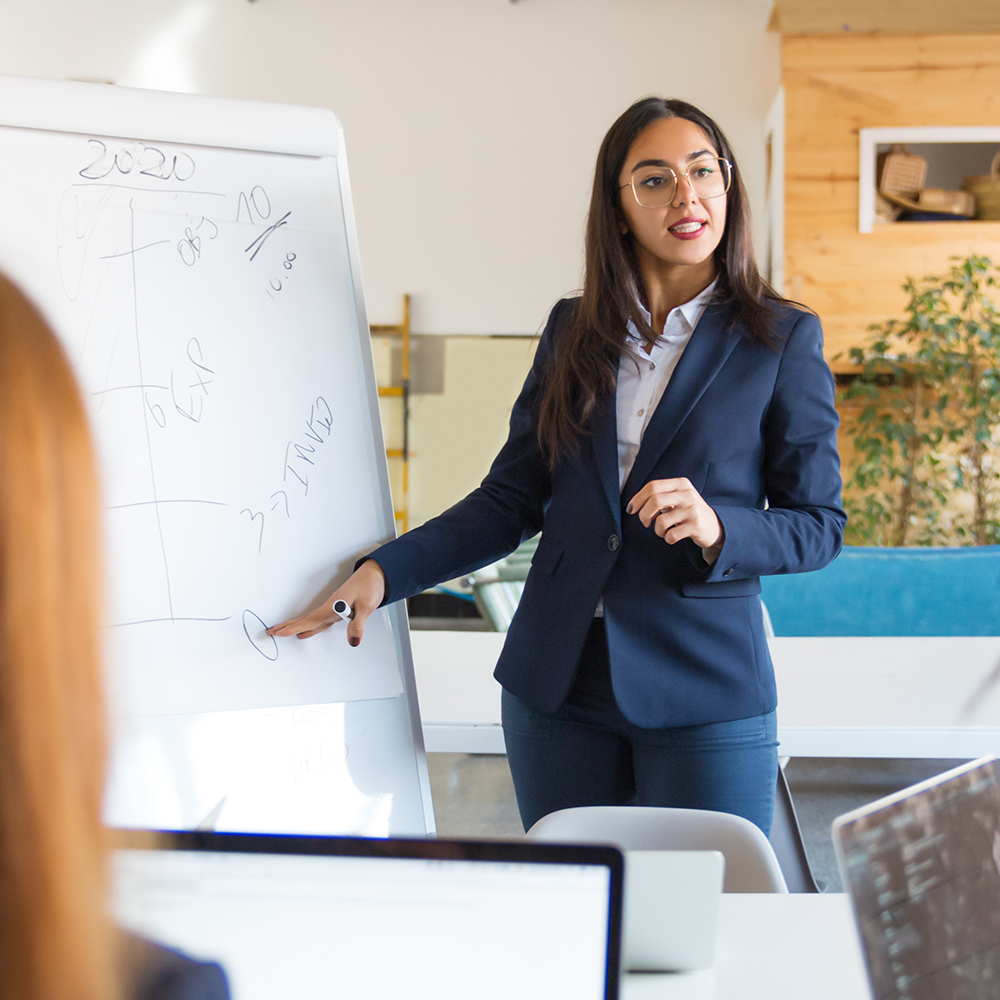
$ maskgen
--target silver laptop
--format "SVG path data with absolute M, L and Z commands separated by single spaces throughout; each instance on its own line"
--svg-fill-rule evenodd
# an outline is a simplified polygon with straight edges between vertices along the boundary
M 625 882 L 623 936 L 624 968 L 630 971 L 691 971 L 707 969 L 713 965 L 717 934 L 717 921 L 724 876 L 724 857 L 719 851 L 627 851 L 625 857 Z
M 509 842 L 304 837 L 201 833 L 153 834 L 123 830 L 112 859 L 113 913 L 122 926 L 196 957 L 220 962 L 228 975 L 233 1000 L 346 998 L 428 1000 L 554 1000 L 615 1000 L 618 992 L 623 856 L 613 848 Z
M 845 888 L 851 895 L 874 996 L 886 1000 L 976 1000 L 1000 997 L 1000 786 L 996 759 L 989 757 L 966 764 L 837 818 L 832 829 Z

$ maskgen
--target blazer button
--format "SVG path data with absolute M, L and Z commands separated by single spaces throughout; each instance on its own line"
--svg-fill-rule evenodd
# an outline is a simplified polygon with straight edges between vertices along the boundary
M 733 568 L 731 567 L 729 568 L 722 573 L 723 577 L 728 577 L 732 574 L 733 570 Z
M 608 547 L 611 552 L 615 552 L 618 548 L 620 544 L 620 539 L 616 534 L 612 534 L 608 540 Z

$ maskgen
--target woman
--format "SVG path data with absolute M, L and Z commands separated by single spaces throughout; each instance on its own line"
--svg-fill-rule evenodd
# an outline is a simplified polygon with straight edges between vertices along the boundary
M 106 836 L 100 820 L 104 773 L 104 709 L 98 643 L 100 561 L 97 541 L 98 505 L 94 459 L 83 408 L 69 365 L 42 318 L 11 283 L 0 276 L 0 1000 L 113 1000 L 125 997 L 202 1000 L 227 996 L 221 971 L 116 933 L 106 915 Z
M 549 811 L 576 805 L 629 803 L 720 809 L 743 815 L 769 831 L 776 778 L 775 686 L 762 623 L 759 576 L 818 569 L 838 554 L 843 530 L 833 388 L 816 317 L 781 298 L 761 280 L 753 257 L 746 196 L 730 145 L 715 122 L 685 102 L 648 98 L 636 103 L 612 126 L 599 152 L 587 229 L 583 296 L 558 302 L 542 336 L 531 372 L 513 409 L 509 437 L 480 488 L 444 514 L 376 551 L 323 606 L 272 630 L 279 635 L 310 636 L 336 622 L 331 602 L 341 598 L 355 609 L 347 637 L 356 646 L 371 610 L 500 558 L 540 529 L 542 536 L 496 671 L 503 694 L 503 733 L 525 828 Z

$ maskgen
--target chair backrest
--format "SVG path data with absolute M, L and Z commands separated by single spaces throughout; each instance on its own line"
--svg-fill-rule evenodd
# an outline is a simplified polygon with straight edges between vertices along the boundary
M 536 535 L 520 544 L 516 550 L 506 557 L 473 573 L 468 579 L 472 586 L 474 599 L 482 617 L 497 631 L 503 632 L 507 631 L 517 609 L 534 554 L 541 535 Z
M 625 850 L 718 850 L 724 855 L 726 863 L 723 891 L 742 893 L 787 893 L 788 889 L 776 856 L 767 838 L 757 826 L 742 817 L 706 810 L 634 806 L 588 806 L 560 810 L 539 819 L 526 834 L 529 839 L 568 843 L 609 843 Z
M 481 583 L 476 580 L 473 584 L 473 596 L 480 614 L 489 624 L 493 631 L 504 632 L 508 630 L 518 606 L 524 586 L 524 581 L 513 581 L 499 580 Z

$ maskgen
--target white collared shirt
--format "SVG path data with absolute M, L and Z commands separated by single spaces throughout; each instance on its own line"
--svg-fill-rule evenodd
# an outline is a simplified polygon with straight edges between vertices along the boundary
M 628 328 L 626 345 L 619 363 L 616 397 L 619 477 L 619 487 L 621 491 L 632 467 L 650 418 L 663 396 L 672 375 L 716 287 L 717 279 L 693 299 L 676 307 L 668 314 L 663 330 L 648 355 L 643 349 L 643 339 L 631 321 Z M 715 562 L 721 545 L 702 551 L 707 562 Z M 603 617 L 603 597 L 594 612 L 596 617 Z M 648 322 L 651 316 L 640 304 L 640 308 Z
M 672 309 L 666 319 L 663 330 L 648 355 L 643 348 L 643 338 L 630 320 L 626 345 L 619 363 L 616 397 L 619 477 L 619 489 L 623 487 L 633 464 L 651 415 L 662 398 L 672 375 L 716 287 L 717 279 L 693 299 Z M 640 305 L 643 314 L 649 322 L 650 314 Z

